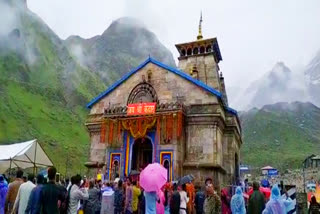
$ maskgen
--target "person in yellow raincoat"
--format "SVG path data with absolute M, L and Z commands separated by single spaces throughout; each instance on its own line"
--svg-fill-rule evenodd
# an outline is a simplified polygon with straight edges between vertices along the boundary
M 139 202 L 138 198 L 141 194 L 141 191 L 139 187 L 137 187 L 137 181 L 133 181 L 132 183 L 133 185 L 132 190 L 133 194 L 132 195 L 132 208 L 133 214 L 137 214 L 138 212 L 138 202 Z

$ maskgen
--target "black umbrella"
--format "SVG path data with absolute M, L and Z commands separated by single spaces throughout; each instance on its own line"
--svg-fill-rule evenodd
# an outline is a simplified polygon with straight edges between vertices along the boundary
M 181 185 L 192 182 L 194 180 L 194 176 L 190 174 L 191 175 L 187 175 L 183 177 L 179 180 L 179 185 Z
M 140 173 L 140 172 L 136 170 L 132 170 L 129 175 L 132 176 L 139 175 Z

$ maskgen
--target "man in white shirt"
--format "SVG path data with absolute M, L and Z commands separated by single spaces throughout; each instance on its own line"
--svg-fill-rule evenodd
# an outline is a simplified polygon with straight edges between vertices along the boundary
M 101 214 L 114 214 L 114 192 L 109 183 L 107 183 L 107 186 L 100 191 L 104 192 L 102 194 L 101 211 Z
M 186 192 L 186 184 L 183 184 L 182 187 L 181 191 L 179 192 L 180 194 L 180 212 L 178 213 L 183 214 L 187 214 L 186 209 L 187 211 L 187 204 L 189 201 L 189 199 Z
M 89 197 L 87 190 L 85 188 L 81 188 L 80 190 L 81 177 L 80 175 L 76 175 L 74 178 L 74 184 L 71 186 L 69 203 L 68 210 L 68 214 L 77 214 L 78 206 L 80 200 L 87 200 Z
M 16 212 L 18 209 L 18 214 L 24 214 L 28 204 L 28 202 L 31 192 L 35 186 L 34 181 L 34 176 L 33 174 L 29 174 L 28 177 L 28 181 L 25 183 L 21 184 L 14 204 L 13 213 L 17 213 Z

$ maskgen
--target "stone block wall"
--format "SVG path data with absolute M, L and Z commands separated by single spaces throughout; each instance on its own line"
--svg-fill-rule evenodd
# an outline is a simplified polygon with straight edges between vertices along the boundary
M 194 84 L 171 72 L 149 63 L 116 88 L 110 93 L 93 106 L 90 112 L 90 117 L 104 113 L 104 109 L 107 108 L 127 105 L 127 101 L 131 91 L 136 85 L 142 82 L 144 78 L 147 80 L 148 75 L 151 71 L 151 79 L 149 83 L 153 86 L 156 92 L 160 103 L 167 103 L 181 101 L 187 106 L 184 130 L 183 135 L 178 139 L 174 134 L 171 144 L 164 144 L 161 135 L 160 144 L 158 149 L 170 149 L 174 150 L 174 174 L 175 178 L 179 177 L 183 175 L 192 174 L 196 177 L 196 181 L 203 184 L 206 177 L 212 177 L 219 185 L 232 177 L 234 172 L 234 157 L 237 153 L 240 162 L 239 144 L 235 132 L 240 132 L 240 126 L 234 115 L 230 115 L 222 106 L 215 95 L 210 94 Z M 91 140 L 90 161 L 106 162 L 107 144 L 100 143 L 100 127 L 97 127 L 94 131 L 90 131 Z M 209 78 L 212 83 L 210 86 L 219 90 L 219 81 L 217 67 L 212 56 L 200 56 L 198 64 L 201 71 L 206 69 L 210 70 L 205 78 Z M 115 146 L 120 148 L 123 141 L 121 139 Z M 179 65 L 187 67 L 187 63 L 182 60 Z M 203 73 L 199 74 L 200 79 L 204 78 Z M 96 126 L 100 121 L 92 121 Z M 190 62 L 191 64 L 193 59 L 189 57 Z M 176 133 L 175 126 L 173 133 Z M 189 166 L 184 164 L 189 162 Z M 108 139 L 108 133 L 105 138 Z
M 177 102 L 179 98 L 183 98 L 185 105 L 197 104 L 218 103 L 216 96 L 209 93 L 190 82 L 179 76 L 171 72 L 157 66 L 151 63 L 150 63 L 133 75 L 127 80 L 102 99 L 91 108 L 90 114 L 96 114 L 103 113 L 104 109 L 110 107 L 122 106 L 126 106 L 129 95 L 133 88 L 138 84 L 142 82 L 144 75 L 146 79 L 149 71 L 151 74 L 151 79 L 150 83 L 155 89 L 160 103 Z
M 193 56 L 182 59 L 180 59 L 179 64 L 179 68 L 189 75 L 194 65 L 196 65 L 198 72 L 198 76 L 199 80 L 211 87 L 219 91 L 221 91 L 219 74 L 218 73 L 218 68 L 213 55 L 199 55 L 197 56 Z
M 215 156 L 214 147 L 214 143 L 216 140 L 215 138 L 216 136 L 213 129 L 213 125 L 199 125 L 195 124 L 193 125 L 189 125 L 186 127 L 187 131 L 186 146 L 186 161 L 190 162 L 205 163 L 209 163 L 213 164 L 214 162 L 214 154 Z
M 238 162 L 240 165 L 240 149 L 238 145 L 238 143 L 235 136 L 232 134 L 228 133 L 226 136 L 228 144 L 228 151 L 229 152 L 225 153 L 225 159 L 226 159 L 225 163 L 225 167 L 227 171 L 227 174 L 231 175 L 229 176 L 234 176 L 235 168 L 235 155 L 239 156 L 238 157 Z
M 90 136 L 91 141 L 90 148 L 90 161 L 97 162 L 105 162 L 106 153 L 106 149 L 107 145 L 106 143 L 101 143 L 100 140 L 100 133 L 98 132 L 94 132 L 92 133 L 91 134 L 91 138 Z
M 223 134 L 221 129 L 217 126 L 215 128 L 216 138 L 217 138 L 215 142 L 216 146 L 216 164 L 222 166 L 223 166 L 223 144 L 222 146 L 223 142 Z

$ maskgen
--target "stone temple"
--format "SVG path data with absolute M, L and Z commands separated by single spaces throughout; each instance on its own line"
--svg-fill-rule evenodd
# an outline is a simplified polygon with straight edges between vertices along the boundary
M 240 122 L 236 111 L 228 106 L 228 101 L 223 76 L 218 65 L 222 58 L 219 48 L 217 38 L 203 39 L 201 31 L 201 21 L 200 19 L 199 34 L 195 41 L 177 44 L 176 48 L 180 54 L 178 68 L 168 66 L 150 57 L 128 73 L 91 101 L 87 106 L 90 110 L 86 123 L 91 138 L 89 160 L 86 164 L 87 168 L 96 170 L 101 167 L 107 179 L 112 180 L 117 176 L 124 177 L 143 169 L 148 163 L 157 162 L 164 165 L 168 170 L 168 180 L 174 180 L 191 173 L 195 178 L 196 183 L 204 182 L 207 177 L 211 177 L 217 185 L 234 183 L 239 177 L 239 168 L 240 148 L 242 143 Z

